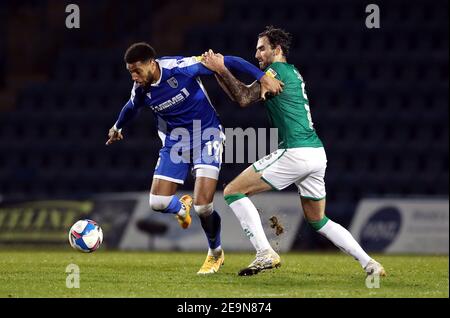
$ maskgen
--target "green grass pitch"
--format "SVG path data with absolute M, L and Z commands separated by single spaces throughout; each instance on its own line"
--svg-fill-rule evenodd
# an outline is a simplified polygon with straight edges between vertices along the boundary
M 366 288 L 365 275 L 358 263 L 350 257 L 340 253 L 292 253 L 282 254 L 282 267 L 250 277 L 237 277 L 238 270 L 252 261 L 253 255 L 249 253 L 225 253 L 225 264 L 219 273 L 208 276 L 195 275 L 205 257 L 205 253 L 165 252 L 124 252 L 101 250 L 91 254 L 84 254 L 71 250 L 28 250 L 0 249 L 0 298 L 17 297 L 165 297 L 176 298 L 181 297 L 198 298 L 221 297 L 264 298 L 328 297 L 449 297 L 448 256 L 408 256 L 374 255 L 386 268 L 388 276 L 381 280 L 379 288 Z M 80 267 L 80 288 L 66 288 L 66 266 L 73 263 Z

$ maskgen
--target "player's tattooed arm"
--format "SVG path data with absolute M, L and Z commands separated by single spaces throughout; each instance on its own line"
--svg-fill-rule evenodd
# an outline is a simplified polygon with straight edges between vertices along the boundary
M 232 101 L 236 101 L 235 99 L 228 88 L 227 87 L 223 80 L 222 80 L 220 76 L 218 76 L 215 72 L 215 77 L 219 85 L 224 91 Z
M 241 107 L 246 107 L 255 102 L 259 101 L 261 92 L 261 86 L 259 82 L 255 81 L 250 85 L 246 85 L 234 77 L 229 70 L 225 68 L 216 74 L 216 79 L 218 80 L 219 84 L 225 91 L 229 95 L 232 100 L 237 102 Z
M 202 56 L 202 64 L 214 72 L 215 72 L 215 76 L 219 84 L 233 101 L 238 102 L 241 107 L 245 107 L 261 99 L 261 87 L 260 82 L 256 81 L 250 85 L 246 85 L 234 77 L 232 73 L 227 68 L 224 63 L 224 57 L 220 54 L 215 54 L 210 50 L 209 52 L 205 52 Z

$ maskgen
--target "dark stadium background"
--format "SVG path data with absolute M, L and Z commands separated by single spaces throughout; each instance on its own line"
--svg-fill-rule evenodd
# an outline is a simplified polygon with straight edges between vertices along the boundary
M 359 199 L 370 197 L 448 197 L 448 1 L 333 1 L 329 0 L 275 1 L 170 1 L 43 0 L 39 1 L 0 1 L 0 194 L 3 200 L 21 200 L 80 197 L 95 193 L 138 191 L 148 191 L 160 144 L 150 111 L 144 112 L 125 131 L 125 140 L 110 147 L 104 146 L 108 131 L 130 94 L 131 82 L 123 62 L 123 52 L 132 42 L 147 41 L 157 50 L 158 55 L 198 55 L 210 48 L 228 55 L 240 56 L 256 64 L 254 57 L 257 35 L 269 23 L 285 29 L 293 35 L 293 43 L 288 61 L 296 65 L 304 77 L 316 130 L 323 141 L 328 155 L 328 170 L 326 175 L 328 215 L 344 226 L 348 226 Z M 202 78 L 225 127 L 269 127 L 262 104 L 241 110 L 231 103 L 212 78 Z M 370 3 L 378 4 L 381 12 L 381 29 L 365 28 L 365 7 Z M 313 232 L 305 225 L 295 248 L 329 247 L 329 243 L 323 238 L 307 239 Z M 81 29 L 67 29 L 65 7 L 70 3 L 78 4 L 81 12 Z M 218 190 L 245 168 L 248 164 L 224 164 Z M 190 190 L 193 184 L 190 178 L 183 189 Z

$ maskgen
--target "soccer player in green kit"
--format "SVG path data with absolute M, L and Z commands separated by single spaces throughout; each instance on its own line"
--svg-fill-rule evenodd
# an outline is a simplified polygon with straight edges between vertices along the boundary
M 278 96 L 266 96 L 264 103 L 272 125 L 278 129 L 279 149 L 254 163 L 227 185 L 224 191 L 225 200 L 239 220 L 242 227 L 256 250 L 256 258 L 250 265 L 239 272 L 241 276 L 253 275 L 265 270 L 281 266 L 280 257 L 272 248 L 264 232 L 259 214 L 249 197 L 254 194 L 270 190 L 282 190 L 295 182 L 298 190 L 305 218 L 316 231 L 330 240 L 339 248 L 356 259 L 368 275 L 386 276 L 383 266 L 368 255 L 346 229 L 325 216 L 325 199 L 326 195 L 324 179 L 327 162 L 325 150 L 313 126 L 308 99 L 305 90 L 305 84 L 301 75 L 294 65 L 286 63 L 291 40 L 290 35 L 282 29 L 267 26 L 265 31 L 259 34 L 255 56 L 259 62 L 259 67 L 268 74 L 283 82 L 283 91 Z M 222 55 L 210 51 L 203 54 L 203 64 L 216 73 L 217 80 L 228 95 L 243 108 L 261 99 L 261 85 L 256 81 L 248 86 L 236 79 L 224 65 Z

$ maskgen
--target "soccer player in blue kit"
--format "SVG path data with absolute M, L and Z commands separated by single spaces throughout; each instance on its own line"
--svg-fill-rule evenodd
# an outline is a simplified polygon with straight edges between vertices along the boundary
M 148 43 L 140 42 L 130 46 L 125 53 L 124 60 L 134 82 L 130 98 L 121 111 L 117 121 L 109 131 L 107 145 L 123 139 L 122 128 L 144 108 L 150 108 L 156 117 L 159 137 L 163 143 L 155 169 L 149 199 L 150 207 L 155 211 L 175 215 L 182 229 L 188 228 L 191 222 L 190 209 L 193 204 L 207 238 L 209 247 L 207 257 L 197 274 L 211 274 L 217 272 L 225 260 L 220 238 L 221 218 L 212 206 L 220 169 L 224 137 L 218 116 L 199 77 L 201 75 L 213 75 L 214 73 L 201 64 L 201 57 L 166 57 L 156 58 L 156 52 Z M 266 74 L 240 57 L 226 56 L 224 60 L 226 66 L 230 69 L 247 73 L 261 83 L 261 97 L 264 98 L 266 93 L 277 94 L 282 91 L 282 83 Z M 178 198 L 176 194 L 178 185 L 183 183 L 191 168 L 195 177 L 194 198 L 188 195 Z

